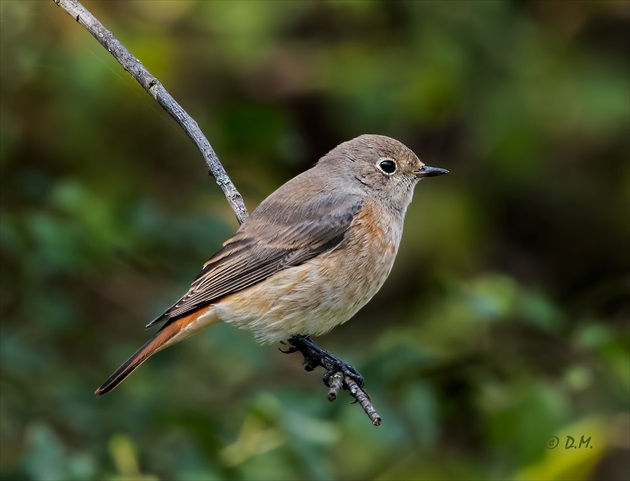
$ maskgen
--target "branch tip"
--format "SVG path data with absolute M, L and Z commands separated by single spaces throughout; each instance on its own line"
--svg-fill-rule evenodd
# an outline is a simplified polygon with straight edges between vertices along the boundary
M 363 409 L 373 424 L 378 427 L 381 423 L 381 418 L 372 404 L 369 394 L 363 388 L 364 380 L 360 373 L 351 366 L 343 362 L 318 346 L 307 336 L 295 336 L 287 340 L 291 347 L 286 351 L 281 351 L 287 353 L 300 352 L 304 357 L 303 363 L 305 370 L 310 371 L 317 367 L 323 367 L 327 371 L 323 378 L 324 383 L 329 387 L 328 400 L 332 402 L 337 398 L 339 392 L 342 388 L 348 390 L 350 394 Z

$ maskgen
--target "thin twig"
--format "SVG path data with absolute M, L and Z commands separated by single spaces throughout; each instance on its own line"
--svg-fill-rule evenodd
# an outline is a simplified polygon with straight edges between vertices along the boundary
M 363 379 L 360 373 L 350 366 L 341 361 L 328 352 L 318 346 L 307 336 L 294 336 L 288 340 L 290 347 L 282 352 L 289 353 L 300 352 L 304 358 L 303 365 L 306 371 L 312 371 L 317 367 L 322 367 L 327 371 L 323 378 L 324 383 L 329 387 L 328 400 L 334 401 L 342 387 L 347 390 L 357 401 L 375 426 L 379 426 L 382 419 L 374 407 L 368 394 L 363 388 Z
M 196 145 L 201 152 L 210 171 L 223 192 L 239 223 L 241 223 L 249 216 L 242 197 L 230 179 L 209 142 L 200 129 L 197 123 L 175 100 L 162 85 L 120 42 L 108 29 L 81 4 L 75 0 L 54 0 L 55 3 L 63 9 L 94 36 L 121 65 L 127 71 L 138 81 L 141 85 L 177 122 Z
M 353 379 L 347 376 L 344 376 L 344 384 L 346 384 L 351 394 L 359 403 L 375 426 L 379 426 L 381 423 L 381 418 L 372 404 L 368 394 L 361 388 L 358 385 Z
M 75 0 L 52 0 L 93 35 L 132 76 L 177 122 L 200 150 L 209 169 L 241 224 L 249 216 L 242 197 L 230 179 L 209 142 L 201 131 L 197 123 L 174 99 L 161 84 L 116 38 L 108 29 L 81 4 Z M 288 341 L 293 345 L 287 352 L 300 351 L 304 356 L 304 365 L 306 370 L 311 371 L 319 366 L 325 367 L 328 375 L 325 379 L 329 389 L 328 399 L 334 402 L 341 388 L 347 389 L 362 407 L 374 425 L 379 426 L 382 420 L 371 403 L 369 396 L 354 379 L 362 379 L 360 374 L 325 351 L 317 346 L 308 338 L 308 347 L 303 343 L 298 346 L 291 341 L 297 338 Z M 353 371 L 338 371 L 340 364 Z
M 342 389 L 344 381 L 344 376 L 342 372 L 338 371 L 332 375 L 329 381 L 330 387 L 328 397 L 329 401 L 333 401 L 336 400 L 338 393 Z

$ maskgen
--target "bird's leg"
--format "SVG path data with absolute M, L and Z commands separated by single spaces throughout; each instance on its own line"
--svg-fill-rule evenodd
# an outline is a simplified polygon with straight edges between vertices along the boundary
M 281 352 L 290 353 L 299 351 L 304 357 L 304 366 L 307 371 L 311 371 L 320 366 L 327 370 L 322 379 L 324 383 L 330 387 L 330 379 L 335 373 L 340 372 L 351 379 L 355 381 L 358 386 L 362 388 L 364 385 L 364 381 L 363 377 L 355 368 L 335 357 L 327 351 L 319 347 L 311 340 L 309 336 L 293 336 L 288 341 L 291 347 Z

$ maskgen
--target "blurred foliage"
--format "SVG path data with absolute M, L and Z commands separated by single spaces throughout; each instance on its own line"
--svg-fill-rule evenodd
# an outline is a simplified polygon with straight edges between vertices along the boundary
M 170 1 L 86 2 L 86 6 L 151 70 L 201 125 L 251 209 L 270 192 L 340 142 L 366 132 L 388 134 L 411 146 L 427 164 L 449 168 L 450 176 L 421 183 L 409 212 L 399 258 L 385 287 L 356 318 L 319 341 L 362 371 L 384 424 L 376 429 L 346 395 L 330 405 L 318 375 L 303 372 L 299 357 L 256 345 L 249 334 L 221 325 L 154 357 L 114 393 L 97 399 L 91 391 L 148 337 L 142 326 L 180 296 L 205 260 L 237 226 L 226 202 L 205 171 L 202 158 L 178 127 L 74 20 L 50 2 L 1 1 L 0 261 L 1 336 L 0 475 L 4 480 L 42 480 L 483 479 L 628 479 L 630 439 L 629 270 L 630 221 L 629 5 L 628 1 L 368 1 L 338 2 Z

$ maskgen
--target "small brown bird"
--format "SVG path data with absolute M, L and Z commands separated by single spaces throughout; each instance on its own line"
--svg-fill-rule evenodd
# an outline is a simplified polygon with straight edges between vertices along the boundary
M 154 353 L 186 338 L 204 328 L 222 321 L 251 331 L 260 343 L 271 343 L 302 335 L 321 335 L 348 320 L 376 294 L 391 271 L 401 238 L 405 213 L 411 201 L 415 185 L 422 178 L 447 174 L 447 170 L 425 166 L 410 149 L 392 138 L 376 135 L 363 135 L 339 145 L 319 160 L 315 166 L 287 182 L 262 202 L 217 253 L 208 260 L 186 294 L 147 327 L 163 322 L 162 328 L 95 391 L 98 396 L 109 392 Z

